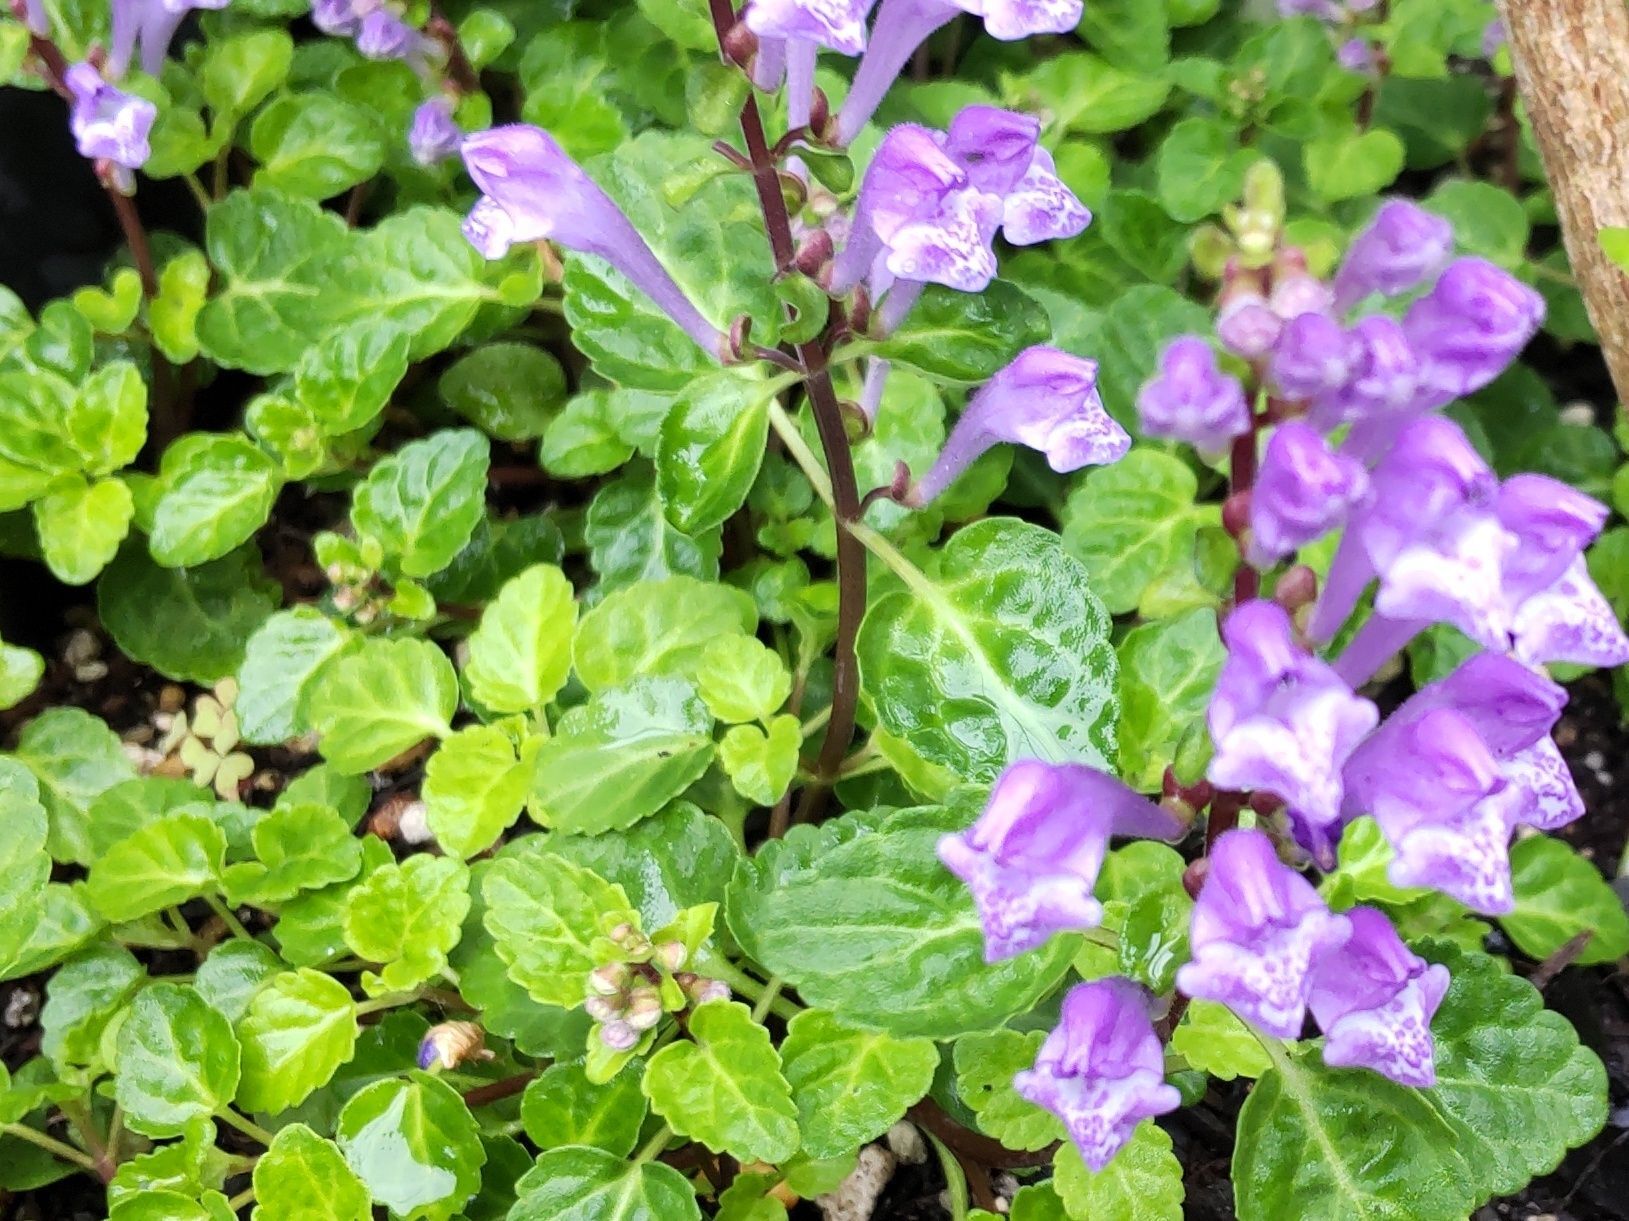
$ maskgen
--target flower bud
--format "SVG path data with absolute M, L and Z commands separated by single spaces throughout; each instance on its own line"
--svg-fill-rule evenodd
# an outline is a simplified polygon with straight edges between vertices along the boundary
M 745 21 L 737 21 L 726 34 L 722 44 L 724 55 L 731 62 L 742 68 L 748 68 L 759 49 L 759 40 L 756 34 L 750 29 Z
M 646 989 L 636 993 L 629 1005 L 624 1021 L 635 1030 L 641 1032 L 653 1028 L 660 1020 L 664 1011 L 660 997 L 654 989 Z
M 685 965 L 688 959 L 688 951 L 683 942 L 675 940 L 662 943 L 656 946 L 653 960 L 658 967 L 670 974 L 679 970 Z
M 593 969 L 589 974 L 589 987 L 593 992 L 602 997 L 614 996 L 624 991 L 630 982 L 631 976 L 627 966 L 621 963 L 610 963 Z
M 493 1059 L 495 1055 L 484 1046 L 484 1030 L 475 1023 L 463 1021 L 444 1022 L 431 1028 L 421 1041 L 417 1061 L 420 1069 L 427 1069 L 437 1062 L 444 1069 L 450 1070 L 466 1062 Z
M 599 1034 L 602 1044 L 614 1051 L 628 1051 L 638 1044 L 641 1034 L 625 1021 L 617 1020 L 602 1024 Z
M 620 1017 L 624 1011 L 624 1007 L 619 999 L 600 996 L 591 996 L 584 1001 L 584 1010 L 597 1021 L 606 1022 Z

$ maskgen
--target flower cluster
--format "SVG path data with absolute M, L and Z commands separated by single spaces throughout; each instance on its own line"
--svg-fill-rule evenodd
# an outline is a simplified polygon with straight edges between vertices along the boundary
M 312 0 L 311 17 L 318 29 L 329 35 L 352 38 L 359 52 L 366 58 L 377 60 L 401 60 L 423 73 L 427 73 L 437 51 L 435 42 L 404 20 L 400 12 L 380 0 Z

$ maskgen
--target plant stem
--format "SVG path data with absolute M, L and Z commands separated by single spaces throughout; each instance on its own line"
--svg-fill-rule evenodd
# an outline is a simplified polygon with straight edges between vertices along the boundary
M 1253 488 L 1257 467 L 1258 415 L 1252 410 L 1250 429 L 1233 441 L 1230 458 L 1230 495 L 1246 494 Z M 1235 606 L 1256 598 L 1260 591 L 1260 572 L 1247 561 L 1241 545 L 1239 565 L 1235 572 L 1233 601 Z
M 357 1004 L 355 1010 L 358 1017 L 412 1003 L 422 998 L 422 992 L 414 990 L 410 992 L 394 993 L 378 997 Z
M 100 1175 L 97 1161 L 86 1153 L 24 1124 L 14 1123 L 0 1126 L 0 1133 L 31 1143 L 56 1157 L 79 1167 L 89 1173 Z
M 255 1189 L 252 1185 L 230 1199 L 227 1204 L 228 1209 L 235 1215 L 255 1200 Z
M 223 922 L 231 932 L 234 937 L 253 941 L 253 937 L 227 905 L 214 895 L 203 896 L 207 904 L 211 909 Z
M 781 983 L 777 980 L 771 981 L 775 991 L 772 995 L 769 986 L 754 979 L 721 955 L 709 955 L 697 963 L 698 972 L 727 984 L 732 991 L 746 996 L 761 1005 L 767 995 L 769 999 L 768 1011 L 785 1020 L 790 1020 L 802 1012 L 802 1007 L 779 994 Z
M 58 1108 L 78 1133 L 81 1142 L 90 1153 L 92 1171 L 105 1183 L 111 1182 L 116 1172 L 116 1166 L 108 1155 L 106 1145 L 99 1134 L 89 1106 L 77 1101 L 65 1100 L 58 1103 Z
M 937 1136 L 928 1131 L 927 1136 L 936 1153 L 947 1183 L 948 1205 L 952 1221 L 965 1221 L 969 1209 L 968 1178 L 956 1156 Z
M 633 1159 L 634 1164 L 638 1165 L 654 1159 L 663 1151 L 674 1134 L 672 1128 L 664 1123 L 645 1145 L 636 1152 Z
M 228 1125 L 264 1146 L 270 1146 L 274 1138 L 274 1134 L 228 1107 L 216 1112 L 216 1117 Z
M 772 976 L 752 1011 L 752 1017 L 755 1022 L 761 1022 L 766 1015 L 772 1008 L 783 987 L 783 981 L 777 976 Z
M 498 1101 L 524 1091 L 531 1081 L 538 1076 L 537 1070 L 528 1070 L 513 1076 L 470 1089 L 463 1094 L 464 1103 L 472 1109 Z

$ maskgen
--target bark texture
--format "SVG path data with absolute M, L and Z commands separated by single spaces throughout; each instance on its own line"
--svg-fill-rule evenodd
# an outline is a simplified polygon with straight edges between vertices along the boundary
M 1527 108 L 1557 204 L 1567 250 L 1621 402 L 1629 402 L 1629 277 L 1602 254 L 1597 236 L 1603 226 L 1629 226 L 1629 4 L 1624 0 L 1497 0 L 1508 32 L 1520 94 Z

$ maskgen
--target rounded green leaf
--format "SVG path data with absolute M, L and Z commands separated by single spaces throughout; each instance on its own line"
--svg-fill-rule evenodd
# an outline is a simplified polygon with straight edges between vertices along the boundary
M 507 1221 L 702 1221 L 694 1190 L 681 1172 L 658 1162 L 631 1164 L 623 1157 L 589 1147 L 567 1147 L 545 1151 L 517 1185 L 518 1199 Z
M 1189 1006 L 1184 1020 L 1173 1033 L 1170 1042 L 1171 1049 L 1184 1057 L 1190 1066 L 1224 1081 L 1231 1081 L 1238 1077 L 1259 1078 L 1271 1065 L 1257 1039 L 1245 1024 L 1224 1006 L 1211 1001 L 1195 1000 Z
M 335 1137 L 347 1163 L 364 1184 L 373 1200 L 405 1220 L 447 1221 L 481 1187 L 481 1168 L 487 1159 L 476 1121 L 458 1093 L 447 1084 L 417 1070 L 404 1079 L 389 1079 L 367 1086 L 350 1099 L 340 1114 Z
M 355 1004 L 346 988 L 332 977 L 304 968 L 273 977 L 252 999 L 236 1030 L 242 1047 L 242 1075 L 237 1101 L 244 1110 L 275 1114 L 298 1104 L 331 1079 L 337 1069 L 354 1055 L 357 1033 Z
M 27 724 L 19 736 L 14 757 L 31 772 L 38 784 L 37 795 L 48 817 L 48 849 L 54 859 L 85 864 L 95 858 L 98 846 L 88 812 L 98 795 L 135 776 L 135 769 L 120 741 L 103 721 L 76 707 L 51 708 Z
M 325 435 L 336 436 L 365 427 L 381 413 L 408 370 L 409 337 L 387 319 L 365 317 L 326 336 L 303 354 L 293 371 L 294 398 L 309 412 Z
M 297 803 L 281 805 L 257 821 L 251 833 L 256 860 L 230 865 L 223 877 L 226 894 L 232 903 L 271 908 L 290 899 L 303 890 L 314 890 L 355 877 L 361 865 L 361 846 L 345 821 L 335 811 L 321 805 Z
M 352 638 L 347 629 L 312 606 L 303 606 L 277 612 L 267 618 L 247 641 L 244 656 L 237 673 L 239 690 L 234 709 L 244 741 L 269 746 L 283 743 L 309 730 L 303 707 L 306 692 L 322 663 L 345 647 Z
M 578 621 L 573 585 L 558 566 L 534 565 L 507 581 L 483 612 L 479 626 L 469 635 L 465 675 L 473 700 L 490 711 L 500 713 L 529 713 L 542 708 L 558 693 L 570 674 L 572 641 Z
M 285 969 L 276 952 L 263 943 L 239 938 L 230 938 L 214 948 L 199 966 L 193 983 L 199 997 L 234 1024 L 242 1018 L 250 1001 L 265 980 Z
M 262 109 L 249 131 L 249 149 L 261 166 L 255 175 L 254 186 L 276 188 L 316 199 L 326 199 L 375 175 L 384 163 L 385 147 L 379 124 L 367 110 L 352 105 L 333 94 L 321 92 L 286 93 Z
M 346 944 L 360 959 L 385 966 L 378 976 L 365 971 L 362 984 L 371 994 L 411 990 L 440 972 L 447 964 L 447 954 L 457 943 L 470 902 L 468 870 L 460 860 L 420 853 L 398 864 L 384 865 L 349 893 L 342 926 Z
M 408 638 L 392 640 L 371 637 L 352 650 L 329 659 L 311 677 L 305 707 L 312 726 L 321 736 L 321 750 L 330 764 L 342 772 L 357 773 L 372 769 L 429 737 L 446 737 L 458 704 L 457 676 L 447 656 L 431 642 Z
M 693 678 L 707 647 L 720 635 L 749 634 L 756 628 L 757 614 L 751 597 L 738 589 L 685 576 L 674 576 L 661 580 L 642 581 L 612 593 L 581 618 L 573 648 L 574 662 L 579 679 L 593 691 L 619 685 L 633 678 L 675 674 Z
M 1113 769 L 1116 661 L 1108 637 L 1110 622 L 1085 570 L 1065 552 L 1057 536 L 1033 525 L 996 517 L 965 528 L 953 537 L 929 572 L 873 602 L 860 632 L 859 653 L 863 686 L 886 730 L 906 740 L 927 762 L 945 765 L 967 781 L 989 783 L 1011 760 L 1027 757 Z
M 0 975 L 17 961 L 30 941 L 53 865 L 46 849 L 48 825 L 45 809 L 38 799 L 38 787 L 31 774 L 13 763 L 7 771 L 0 771 L 0 825 L 7 829 L 0 841 Z
M 1014 1074 L 1032 1069 L 1047 1032 L 999 1030 L 986 1033 L 969 1035 L 956 1041 L 953 1052 L 957 1095 L 976 1114 L 979 1128 L 1011 1149 L 1029 1151 L 1042 1149 L 1066 1135 L 1061 1121 L 1053 1113 L 1020 1096 L 1012 1086 Z
M 1326 203 L 1375 195 L 1393 182 L 1405 164 L 1405 148 L 1401 139 L 1389 130 L 1377 129 L 1323 137 L 1305 144 L 1302 151 L 1308 183 L 1316 195 Z
M 90 484 L 77 474 L 59 478 L 47 493 L 33 503 L 33 514 L 43 558 L 54 575 L 69 585 L 84 585 L 97 576 L 112 560 L 128 532 L 135 505 L 129 488 L 120 480 L 104 479 Z
M 930 1040 L 917 1038 L 902 1039 L 849 1027 L 827 1012 L 807 1009 L 791 1020 L 781 1051 L 784 1072 L 796 1106 L 804 1153 L 815 1160 L 850 1153 L 887 1130 L 908 1108 L 928 1092 L 939 1062 L 939 1052 Z
M 1118 646 L 1119 690 L 1122 712 L 1119 728 L 1119 775 L 1142 792 L 1158 790 L 1166 767 L 1187 735 L 1203 725 L 1211 691 L 1224 657 L 1213 610 L 1197 609 L 1178 617 L 1140 626 L 1127 633 Z
M 1217 119 L 1196 116 L 1183 119 L 1162 140 L 1156 160 L 1157 189 L 1161 204 L 1173 218 L 1186 224 L 1201 220 L 1236 200 L 1241 191 L 1246 170 L 1259 155 L 1252 150 L 1240 148 L 1239 132 L 1233 127 Z M 1138 5 L 1145 11 L 1154 6 Z
M 256 1204 L 252 1221 L 369 1221 L 373 1215 L 368 1190 L 348 1166 L 337 1147 L 302 1124 L 292 1124 L 280 1129 L 265 1153 L 256 1162 L 253 1173 Z
M 1525 954 L 1542 961 L 1575 936 L 1587 931 L 1592 935 L 1575 961 L 1586 964 L 1612 962 L 1629 952 L 1629 913 L 1613 888 L 1605 881 L 1595 864 L 1579 856 L 1569 845 L 1546 836 L 1535 835 L 1519 839 L 1509 851 L 1516 907 L 1509 914 L 1499 917 L 1500 924 Z
M 72 1064 L 89 1064 L 99 1059 L 102 1035 L 107 1025 L 147 981 L 146 971 L 127 950 L 117 945 L 98 944 L 69 959 L 54 973 L 46 987 L 46 999 L 39 1018 L 43 1033 L 40 1050 L 57 1068 Z
M 113 846 L 94 863 L 86 882 L 87 896 L 104 919 L 116 923 L 129 921 L 213 891 L 219 886 L 226 848 L 226 837 L 220 826 L 206 814 L 172 813 L 143 826 Z
M 996 280 L 982 293 L 961 292 L 938 285 L 929 285 L 903 323 L 878 346 L 878 357 L 912 367 L 940 381 L 969 384 L 985 381 L 1012 360 L 1023 349 L 1048 340 L 1052 331 L 1044 309 L 1033 298 L 1005 281 Z
M 803 736 L 798 718 L 791 715 L 774 717 L 765 730 L 753 725 L 736 725 L 728 731 L 719 746 L 719 758 L 735 789 L 745 797 L 759 805 L 772 806 L 787 790 L 796 773 Z
M 1174 1152 L 1170 1135 L 1151 1121 L 1143 1121 L 1135 1130 L 1130 1140 L 1103 1170 L 1095 1173 L 1086 1167 L 1074 1145 L 1065 1141 L 1055 1156 L 1053 1186 L 1071 1218 L 1113 1218 L 1117 1221 L 1183 1221 L 1183 1169 Z
M 600 575 L 602 590 L 611 591 L 642 581 L 682 575 L 709 581 L 717 579 L 722 546 L 720 532 L 716 529 L 693 536 L 677 530 L 668 522 L 650 470 L 636 467 L 602 487 L 589 506 L 584 532 L 591 567 Z
M 658 487 L 669 520 L 679 530 L 692 534 L 724 523 L 745 501 L 763 459 L 769 424 L 769 397 L 762 382 L 737 370 L 722 370 L 692 381 L 676 400 L 662 425 L 656 460 Z
M 521 1118 L 527 1135 L 539 1148 L 545 1150 L 570 1145 L 595 1147 L 622 1158 L 634 1151 L 647 1109 L 636 1071 L 621 1072 L 601 1086 L 590 1082 L 580 1064 L 555 1064 L 528 1085 L 521 1102 Z
M 485 491 L 490 448 L 487 438 L 471 429 L 442 430 L 406 445 L 377 463 L 353 496 L 352 518 L 357 530 L 376 539 L 408 577 L 427 577 L 446 567 L 470 539 L 485 510 Z
M 780 656 L 754 637 L 742 635 L 728 635 L 711 642 L 704 650 L 696 676 L 698 691 L 715 717 L 730 724 L 760 720 L 767 721 L 785 703 L 792 686 L 791 676 Z
M 132 1129 L 150 1137 L 181 1137 L 197 1120 L 206 1119 L 227 1106 L 237 1091 L 240 1069 L 240 1050 L 229 1021 L 190 988 L 160 982 L 139 993 L 119 1030 L 117 1071 L 114 1081 L 115 1098 L 124 1109 L 126 1122 Z
M 214 114 L 222 116 L 242 116 L 248 113 L 287 77 L 292 62 L 293 42 L 284 30 L 259 29 L 209 41 L 201 66 L 199 81 L 205 98 Z
M 471 725 L 449 736 L 428 762 L 421 791 L 431 832 L 443 849 L 461 858 L 473 857 L 491 847 L 520 814 L 532 783 L 532 760 L 536 749 L 527 742 L 524 757 L 518 755 L 514 738 L 500 726 Z
M 560 364 L 550 353 L 529 344 L 496 343 L 481 346 L 460 359 L 442 375 L 437 387 L 443 399 L 455 411 L 488 434 L 514 443 L 539 438 L 566 400 L 566 379 Z
M 162 487 L 149 532 L 152 557 L 165 567 L 190 567 L 218 559 L 248 540 L 267 520 L 282 482 L 276 461 L 241 434 L 192 434 L 171 445 L 164 454 L 161 470 Z
M 753 1020 L 747 1006 L 733 1001 L 713 1001 L 693 1009 L 687 1027 L 690 1040 L 673 1043 L 653 1055 L 647 1065 L 642 1087 L 654 1110 L 678 1132 L 701 1142 L 715 1153 L 728 1152 L 741 1161 L 783 1162 L 796 1152 L 799 1144 L 796 1108 L 767 1029 Z

